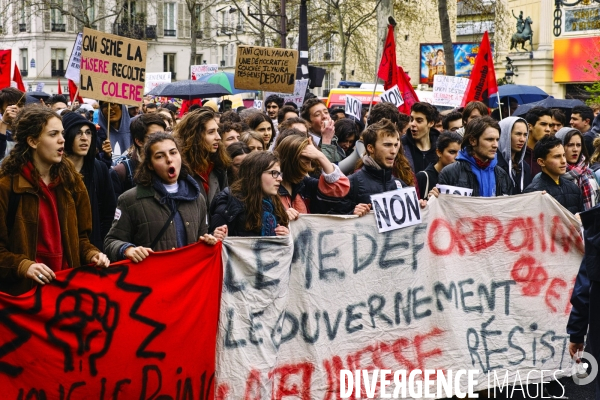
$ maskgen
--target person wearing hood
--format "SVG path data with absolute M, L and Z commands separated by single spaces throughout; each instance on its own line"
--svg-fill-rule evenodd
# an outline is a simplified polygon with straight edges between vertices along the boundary
M 518 117 L 507 117 L 499 122 L 501 130 L 497 156 L 499 166 L 503 168 L 507 173 L 512 181 L 513 189 L 511 195 L 521 194 L 523 191 L 532 181 L 531 170 L 528 164 L 524 162 L 526 146 L 528 138 L 528 125 L 525 119 Z
M 434 127 L 435 122 L 438 112 L 430 103 L 418 102 L 412 105 L 411 112 L 409 130 L 406 135 L 402 136 L 401 142 L 404 149 L 404 153 L 414 173 L 416 174 L 425 169 L 431 163 L 435 164 L 438 160 L 436 152 L 436 143 L 440 133 Z
M 72 161 L 77 171 L 81 174 L 89 196 L 92 214 L 92 230 L 89 241 L 102 252 L 104 239 L 110 229 L 116 208 L 116 198 L 106 164 L 95 158 L 96 150 L 96 130 L 94 124 L 75 112 L 67 111 L 62 114 L 65 140 L 64 150 L 67 158 Z
M 578 129 L 566 127 L 559 130 L 555 136 L 560 139 L 564 147 L 567 164 L 566 168 L 566 172 L 563 177 L 576 184 L 580 189 L 582 193 L 585 211 L 593 208 L 600 200 L 600 190 L 593 171 L 589 168 L 588 163 L 589 158 L 585 144 L 585 139 L 583 134 Z
M 121 156 L 125 155 L 131 145 L 130 126 L 130 117 L 126 106 L 119 104 L 100 101 L 100 110 L 98 123 L 100 127 L 97 139 L 97 148 L 102 150 L 99 154 L 99 158 L 106 163 L 109 167 L 116 164 L 116 162 Z M 109 111 L 110 104 L 110 134 L 107 139 L 108 116 Z
M 208 222 L 206 201 L 200 194 L 200 187 L 191 175 L 181 156 L 176 140 L 172 135 L 164 133 L 156 133 L 148 137 L 144 145 L 142 162 L 136 172 L 137 185 L 119 197 L 111 229 L 105 239 L 104 246 L 109 257 L 113 261 L 128 259 L 136 263 L 142 261 L 152 252 L 175 249 L 201 241 L 211 245 L 224 238 L 228 232 L 226 226 L 215 228 L 214 236 L 208 234 Z
M 491 197 L 506 195 L 510 195 L 512 191 L 512 185 L 509 177 L 505 170 L 498 166 L 498 160 L 496 156 L 501 129 L 497 121 L 487 115 L 470 121 L 466 126 L 460 153 L 456 158 L 456 162 L 446 166 L 439 175 L 438 183 L 448 185 L 472 189 L 472 196 Z M 433 188 L 433 194 L 438 195 L 437 188 Z

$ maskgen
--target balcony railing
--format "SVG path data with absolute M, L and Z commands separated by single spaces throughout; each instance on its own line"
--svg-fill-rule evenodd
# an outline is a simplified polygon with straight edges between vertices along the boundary
M 126 37 L 134 39 L 156 39 L 156 25 L 144 25 L 134 24 L 130 25 L 118 23 L 113 24 L 113 33 L 117 35 Z
M 169 37 L 175 37 L 176 35 L 176 30 L 174 29 L 164 29 L 164 36 Z
M 65 71 L 64 69 L 57 70 L 53 69 L 51 72 L 51 76 L 54 77 L 64 77 Z
M 24 23 L 20 23 L 19 26 L 19 32 L 26 32 L 27 28 L 26 30 L 26 24 Z
M 54 32 L 64 32 L 66 31 L 64 23 L 60 24 L 56 23 L 52 23 L 51 26 L 51 31 Z
M 203 39 L 204 34 L 203 31 L 199 30 L 201 31 L 196 31 L 196 39 Z
M 28 70 L 26 69 L 21 69 L 20 72 L 22 77 L 27 77 L 28 75 Z

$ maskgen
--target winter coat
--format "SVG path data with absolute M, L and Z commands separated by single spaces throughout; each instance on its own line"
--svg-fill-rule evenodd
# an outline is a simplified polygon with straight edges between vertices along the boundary
M 151 186 L 146 186 L 139 184 L 134 188 L 129 190 L 119 197 L 114 221 L 110 230 L 104 241 L 105 251 L 111 261 L 122 260 L 124 246 L 130 245 L 149 247 L 155 239 L 171 215 L 171 210 L 168 205 L 162 202 L 161 195 Z M 184 199 L 178 201 L 178 211 L 184 223 L 187 240 L 186 245 L 196 243 L 202 235 L 208 232 L 207 225 L 207 209 L 205 201 L 194 179 L 187 175 L 185 179 L 188 187 L 188 196 Z M 171 250 L 177 248 L 177 234 L 175 225 L 173 221 L 153 249 L 155 251 Z
M 25 276 L 29 267 L 36 262 L 39 203 L 39 196 L 29 181 L 21 174 L 16 174 L 12 176 L 5 176 L 0 179 L 0 291 L 15 295 L 25 293 L 37 284 Z M 91 263 L 92 259 L 100 251 L 91 244 L 89 238 L 92 228 L 92 217 L 90 203 L 86 188 L 82 180 L 78 179 L 74 191 L 68 191 L 61 183 L 55 188 L 57 209 L 63 247 L 63 256 L 68 266 L 74 268 Z M 7 215 L 11 191 L 20 198 L 11 232 L 8 232 L 7 221 Z
M 218 226 L 227 225 L 228 229 L 228 236 L 261 236 L 260 230 L 256 231 L 249 231 L 245 229 L 246 217 L 246 211 L 244 203 L 230 193 L 230 189 L 226 188 L 216 196 L 211 204 L 210 213 L 210 231 L 213 232 Z
M 542 172 L 541 166 L 537 163 L 537 159 L 534 157 L 534 153 L 532 149 L 531 149 L 525 145 L 525 154 L 524 161 L 529 165 L 530 169 L 530 173 L 532 177 L 534 177 L 540 173 Z
M 409 162 L 412 169 L 415 174 L 425 169 L 431 163 L 435 164 L 438 160 L 436 149 L 437 141 L 441 132 L 431 127 L 429 135 L 431 146 L 429 150 L 424 152 L 419 149 L 410 132 L 402 136 L 401 140 L 404 154 Z
M 311 177 L 306 177 L 301 181 L 292 185 L 292 193 L 290 194 L 283 185 L 280 185 L 278 194 L 286 210 L 289 208 L 293 208 L 301 214 L 316 213 L 327 214 L 333 212 L 337 202 L 347 195 L 350 189 L 350 183 L 348 178 L 340 171 L 339 167 L 335 166 L 335 171 L 330 174 L 322 173 L 319 179 Z
M 439 175 L 438 182 L 440 184 L 448 185 L 466 188 L 473 190 L 472 196 L 480 196 L 480 190 L 479 183 L 476 176 L 472 171 L 471 166 L 467 161 L 458 159 L 454 163 L 450 164 L 443 168 Z M 512 187 L 508 174 L 500 166 L 496 165 L 494 169 L 496 185 L 496 196 L 511 195 Z
M 228 185 L 228 181 L 227 174 L 226 170 L 214 168 L 209 175 L 208 186 L 209 184 L 209 191 L 207 194 L 202 183 L 202 179 L 199 175 L 195 174 L 193 176 L 200 188 L 200 193 L 204 198 L 208 209 L 210 209 L 212 202 L 216 195 L 225 189 Z
M 556 183 L 550 176 L 543 172 L 534 177 L 531 184 L 522 193 L 529 193 L 537 191 L 545 191 L 559 202 L 559 203 L 573 214 L 584 211 L 583 200 L 580 188 L 574 183 L 562 177 L 559 178 L 559 184 Z
M 501 133 L 498 146 L 497 159 L 498 157 L 498 166 L 502 167 L 507 172 L 512 183 L 513 189 L 511 194 L 515 195 L 520 193 L 532 182 L 531 169 L 528 163 L 524 161 L 526 153 L 528 134 L 525 139 L 525 144 L 521 150 L 515 155 L 516 163 L 519 167 L 515 168 L 512 159 L 512 130 L 516 122 L 522 122 L 528 127 L 526 120 L 519 117 L 507 117 L 499 122 L 501 129 Z
M 112 124 L 110 127 L 110 140 L 112 151 L 112 159 L 109 159 L 102 150 L 102 143 L 106 140 L 107 136 L 106 132 L 108 124 L 106 116 L 101 112 L 99 114 L 99 119 L 98 123 L 100 127 L 98 131 L 96 142 L 96 148 L 100 150 L 99 159 L 103 162 L 112 164 L 129 149 L 132 143 L 131 140 L 130 128 L 131 118 L 128 112 L 127 106 L 121 104 L 121 119 L 118 130 Z

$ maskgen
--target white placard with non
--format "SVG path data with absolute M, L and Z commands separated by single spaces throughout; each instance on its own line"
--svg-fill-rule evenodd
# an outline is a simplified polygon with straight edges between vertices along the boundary
M 45 84 L 46 83 L 40 82 L 38 83 L 37 84 L 35 92 L 39 92 L 43 91 Z
M 418 197 L 414 187 L 409 187 L 370 196 L 373 209 L 379 233 L 390 231 L 407 227 L 421 223 L 421 212 Z
M 66 72 L 65 73 L 65 77 L 73 81 L 78 85 L 80 80 L 80 70 L 82 49 L 83 35 L 82 31 L 78 34 L 70 56 Z
M 460 187 L 449 185 L 437 184 L 436 186 L 441 194 L 453 194 L 463 196 L 472 196 L 472 194 L 473 190 L 471 189 Z
M 145 78 L 145 93 L 147 93 L 155 88 L 161 84 L 166 83 L 170 83 L 172 79 L 171 76 L 171 72 L 159 72 L 155 73 L 146 73 Z
M 345 95 L 345 113 L 348 115 L 360 120 L 361 118 L 362 102 L 357 98 L 350 95 Z
M 470 79 L 460 77 L 440 75 L 434 75 L 433 94 L 433 105 L 456 107 L 460 107 L 467 87 Z
M 397 107 L 399 107 L 404 104 L 404 100 L 401 94 L 397 85 L 394 85 L 394 86 L 386 91 L 380 95 L 380 98 L 382 102 L 388 102 L 393 104 Z

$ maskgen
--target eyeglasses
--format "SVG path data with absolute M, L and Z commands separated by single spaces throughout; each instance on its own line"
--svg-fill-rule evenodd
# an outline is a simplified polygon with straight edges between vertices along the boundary
M 270 170 L 268 171 L 264 171 L 264 173 L 268 173 L 273 177 L 271 178 L 278 179 L 280 177 L 282 177 L 282 172 L 280 171 L 274 170 Z
M 88 137 L 92 135 L 92 134 L 91 130 L 87 129 L 89 130 L 81 131 L 77 132 L 76 135 L 76 136 L 81 137 L 84 135 L 88 136 Z

